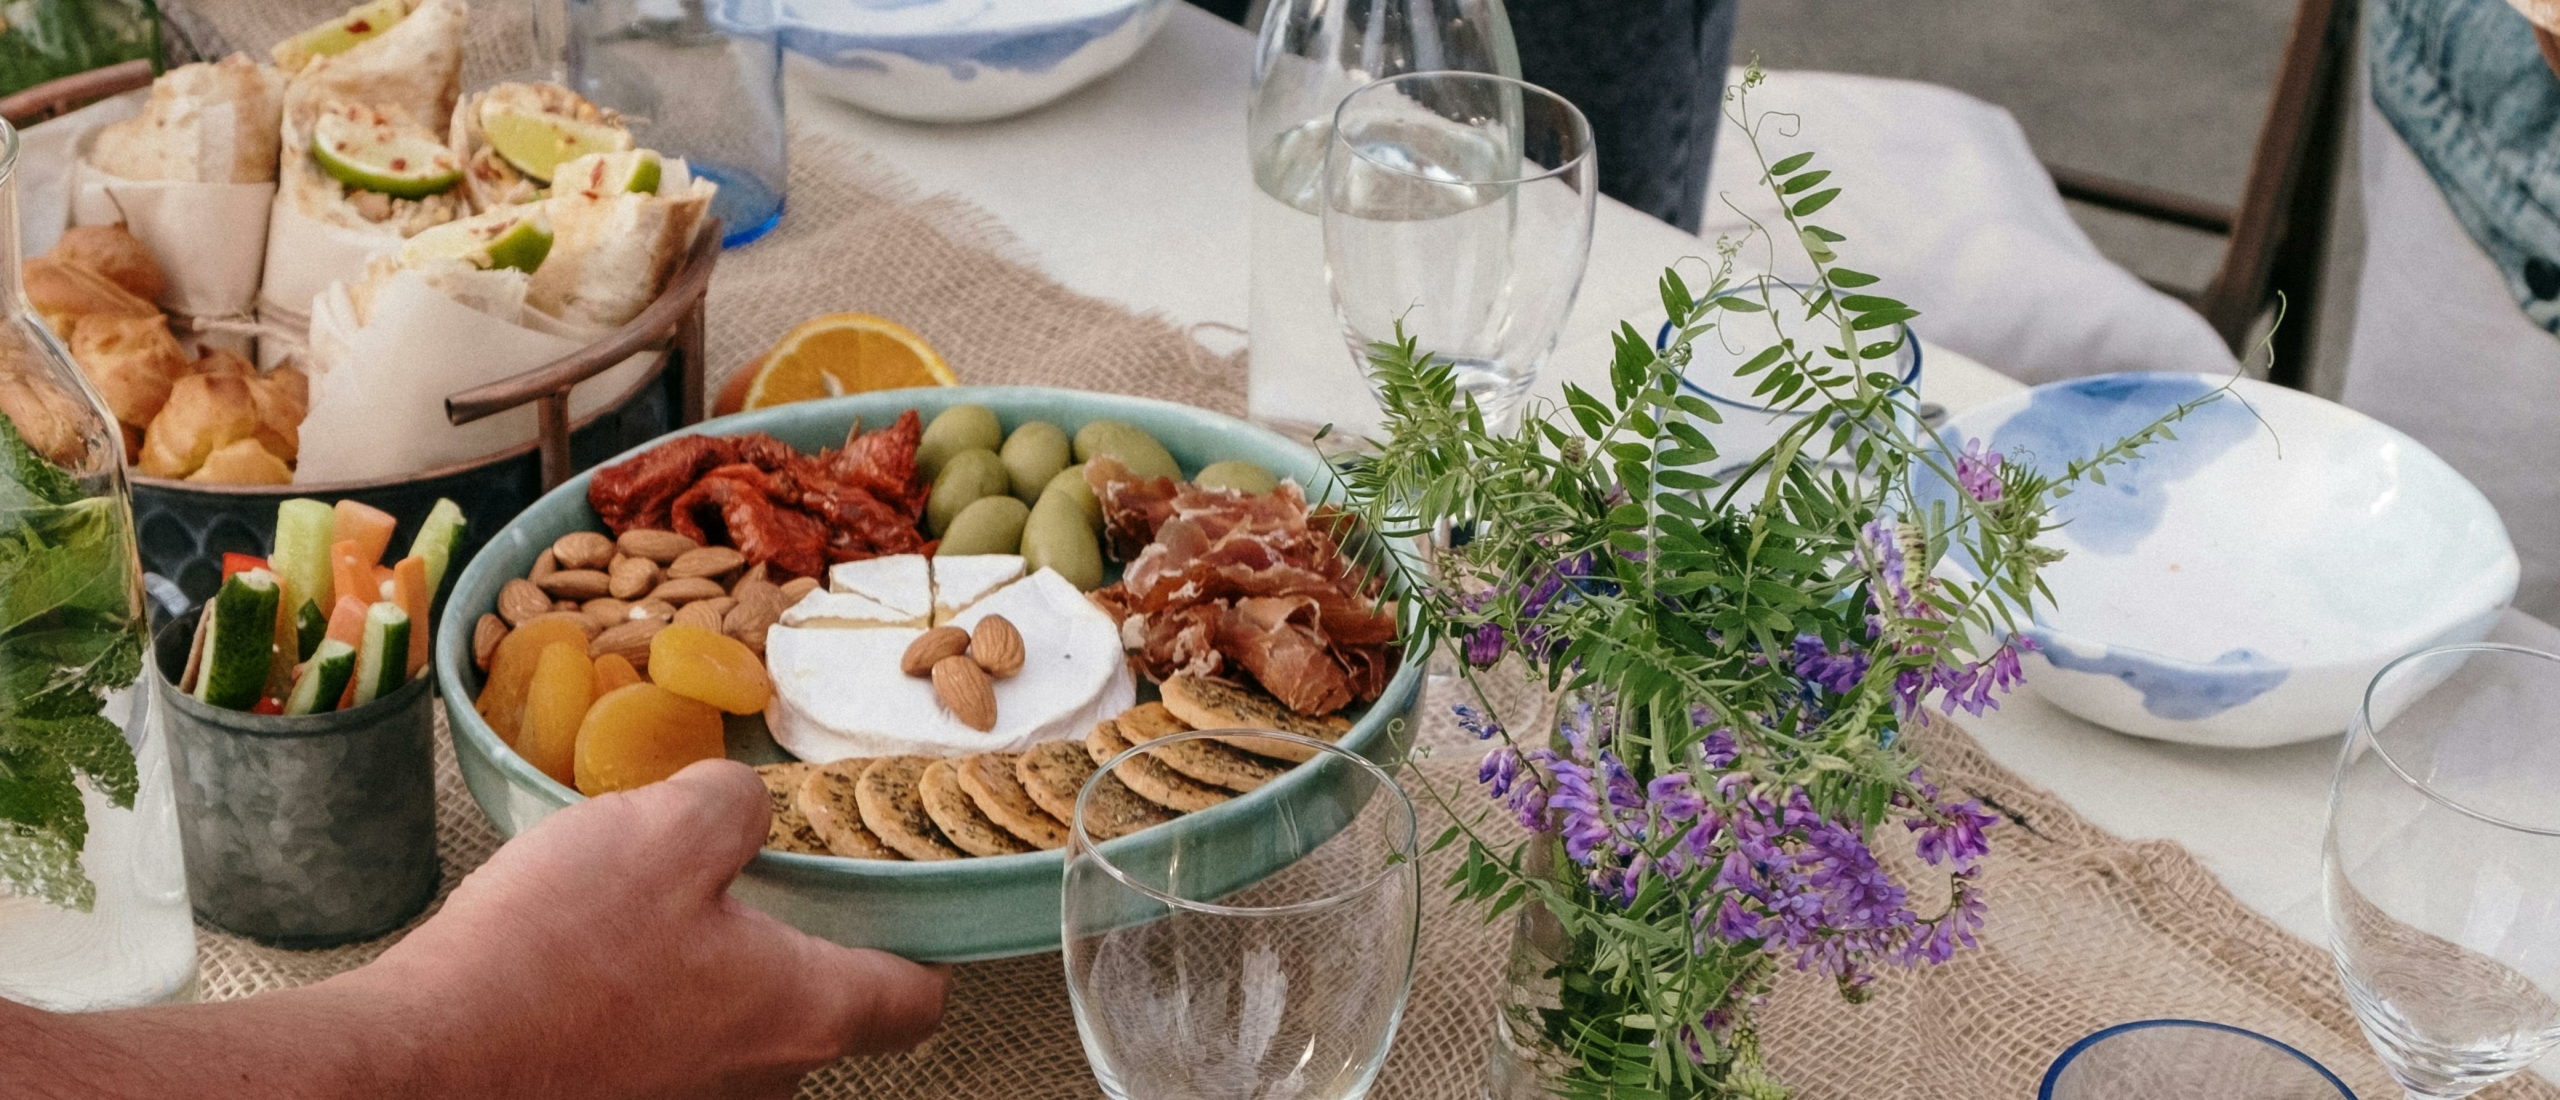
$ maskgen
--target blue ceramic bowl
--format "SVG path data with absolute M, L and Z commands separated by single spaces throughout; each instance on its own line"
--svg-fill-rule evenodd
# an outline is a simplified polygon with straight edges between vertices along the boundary
M 2299 391 L 2243 379 L 2228 394 L 2171 428 L 2175 434 L 2060 501 L 2050 542 L 2068 555 L 2042 572 L 2055 597 L 2024 630 L 2042 649 L 2028 659 L 2028 684 L 2055 705 L 2102 726 L 2145 737 L 2227 747 L 2269 747 L 2341 733 L 2374 675 L 2389 661 L 2420 648 L 2479 640 L 2516 591 L 2520 563 L 2499 517 L 2482 493 L 2424 446 L 2378 421 Z M 2210 375 L 2138 373 L 2090 377 L 2046 385 L 1957 414 L 1939 432 L 1951 450 L 1974 438 L 2050 474 L 2227 382 Z M 1947 489 L 1922 485 L 1923 501 Z
M 885 116 L 924 122 L 969 122 L 1000 118 L 1035 109 L 1123 66 L 1153 38 L 1171 12 L 1171 0 L 780 0 L 776 24 L 791 70 L 822 93 Z
M 1054 951 L 1060 943 L 1061 853 L 1056 851 L 935 863 L 868 861 L 767 851 L 755 856 L 731 891 L 741 900 L 812 934 L 849 946 L 875 947 L 921 960 L 964 961 Z M 716 419 L 688 430 L 705 434 L 769 433 L 805 451 L 840 445 L 855 421 L 878 428 L 912 407 L 929 419 L 952 404 L 980 404 L 993 409 L 1008 428 L 1036 418 L 1073 432 L 1092 419 L 1117 419 L 1147 430 L 1189 471 L 1222 459 L 1251 460 L 1318 493 L 1330 481 L 1321 459 L 1309 448 L 1234 418 L 1172 403 L 1115 395 L 1026 387 L 964 387 L 891 391 L 810 402 Z M 587 474 L 550 492 L 493 536 L 456 582 L 435 639 L 437 673 L 462 774 L 474 798 L 503 834 L 511 837 L 582 796 L 545 776 L 502 743 L 472 707 L 479 685 L 470 650 L 473 627 L 507 581 L 527 574 L 536 556 L 564 533 L 602 528 L 587 502 Z M 1212 832 L 1230 881 L 1240 888 L 1286 865 L 1284 850 L 1259 827 L 1284 809 L 1297 813 L 1301 830 L 1320 816 L 1308 794 L 1340 779 L 1339 768 L 1299 767 L 1281 779 L 1194 817 L 1184 843 L 1197 849 Z M 1406 662 L 1378 702 L 1359 715 L 1341 744 L 1389 767 L 1404 758 L 1423 676 L 1419 663 Z M 759 718 L 732 719 L 732 756 L 776 760 Z M 1142 833 L 1105 845 L 1135 847 L 1162 842 Z

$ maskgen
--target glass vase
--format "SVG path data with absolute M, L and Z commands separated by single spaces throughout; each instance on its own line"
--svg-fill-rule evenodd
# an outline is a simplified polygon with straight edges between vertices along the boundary
M 126 1007 L 188 997 L 195 979 L 195 940 L 184 876 L 166 745 L 140 684 L 146 625 L 119 429 L 62 346 L 29 312 L 19 281 L 15 129 L 0 125 L 0 382 L 0 997 L 55 1011 Z
M 1248 120 L 1248 151 L 1257 188 L 1252 209 L 1252 264 L 1250 270 L 1248 408 L 1256 419 L 1286 426 L 1293 438 L 1308 438 L 1319 424 L 1370 425 L 1376 413 L 1342 408 L 1337 395 L 1365 388 L 1364 374 L 1346 347 L 1326 281 L 1321 190 L 1334 113 L 1348 94 L 1379 79 L 1420 71 L 1470 71 L 1519 78 L 1520 63 L 1503 0 L 1267 0 L 1261 5 Z

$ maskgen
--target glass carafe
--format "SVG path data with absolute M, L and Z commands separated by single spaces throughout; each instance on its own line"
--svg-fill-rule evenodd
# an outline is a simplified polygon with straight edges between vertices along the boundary
M 121 468 L 121 433 L 58 340 L 30 313 L 20 287 L 15 129 L 0 128 L 0 377 L 0 997 L 51 1010 L 103 1010 L 187 997 L 193 988 L 197 961 L 166 747 L 140 682 L 146 632 L 129 497 Z
M 1249 153 L 1258 193 L 1253 200 L 1250 285 L 1248 401 L 1251 415 L 1302 439 L 1314 426 L 1346 419 L 1340 397 L 1366 391 L 1363 375 L 1345 343 L 1326 283 L 1320 189 L 1333 115 L 1347 94 L 1375 80 L 1411 72 L 1461 70 L 1520 77 L 1520 65 L 1503 0 L 1262 0 L 1248 124 Z

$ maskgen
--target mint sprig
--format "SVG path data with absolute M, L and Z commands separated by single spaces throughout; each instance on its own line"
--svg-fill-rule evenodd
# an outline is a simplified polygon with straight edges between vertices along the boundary
M 131 808 L 139 785 L 136 761 L 122 730 L 103 715 L 106 693 L 132 685 L 142 670 L 143 638 L 135 612 L 130 538 L 123 508 L 112 497 L 88 497 L 69 474 L 34 452 L 6 416 L 0 416 L 0 888 L 86 912 L 95 904 L 95 885 L 79 861 L 89 828 L 81 779 L 119 808 Z

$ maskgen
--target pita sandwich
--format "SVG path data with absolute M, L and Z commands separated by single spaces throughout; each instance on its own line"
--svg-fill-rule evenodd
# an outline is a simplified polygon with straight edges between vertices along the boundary
M 618 114 L 600 107 L 560 84 L 546 83 L 503 83 L 463 98 L 451 116 L 450 143 L 463 159 L 465 193 L 476 213 L 536 199 L 548 182 L 530 175 L 489 145 L 483 121 L 498 112 L 563 119 L 583 128 L 601 128 L 601 132 L 618 137 L 614 151 L 628 150 L 634 145 Z
M 622 191 L 609 182 L 627 177 L 629 159 L 642 153 L 592 154 L 562 165 L 546 204 L 555 238 L 550 253 L 532 277 L 527 303 L 547 314 L 575 324 L 612 328 L 628 322 L 654 301 L 691 245 L 718 186 L 680 170 L 681 161 L 669 161 L 656 194 Z
M 262 183 L 276 179 L 280 121 L 285 79 L 280 71 L 235 53 L 221 61 L 183 65 L 158 76 L 139 116 L 102 127 L 91 150 L 90 163 L 106 174 L 128 180 L 209 183 Z

